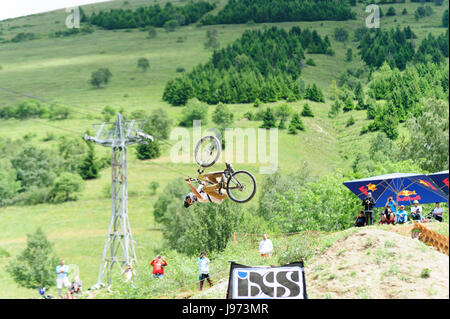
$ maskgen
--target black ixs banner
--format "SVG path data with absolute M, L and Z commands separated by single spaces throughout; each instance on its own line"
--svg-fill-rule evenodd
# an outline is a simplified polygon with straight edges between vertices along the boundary
M 231 263 L 227 295 L 227 299 L 307 299 L 305 279 L 304 266 L 302 261 L 275 267 L 254 267 L 242 265 L 232 262 Z

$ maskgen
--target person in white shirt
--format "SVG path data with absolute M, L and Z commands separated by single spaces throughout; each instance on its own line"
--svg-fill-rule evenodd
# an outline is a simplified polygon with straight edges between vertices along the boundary
M 63 284 L 66 288 L 70 288 L 71 286 L 70 281 L 69 283 L 68 276 L 69 268 L 68 266 L 64 264 L 64 260 L 61 260 L 59 265 L 56 267 L 57 279 L 56 281 L 57 283 L 58 296 L 62 296 L 61 291 L 62 293 Z
M 273 250 L 273 245 L 271 240 L 269 239 L 268 238 L 267 234 L 263 234 L 263 240 L 260 242 L 259 247 L 259 252 L 261 256 L 262 257 L 264 258 L 266 256 L 271 257 L 271 254 Z
M 412 219 L 415 220 L 421 221 L 422 219 L 422 208 L 419 204 L 418 206 L 419 202 L 416 200 L 415 199 L 413 203 L 414 205 L 415 206 L 411 207 L 411 211 Z
M 443 218 L 443 208 L 441 207 L 439 202 L 437 202 L 435 203 L 436 207 L 435 207 L 432 212 L 432 216 L 437 220 L 440 222 L 442 222 Z

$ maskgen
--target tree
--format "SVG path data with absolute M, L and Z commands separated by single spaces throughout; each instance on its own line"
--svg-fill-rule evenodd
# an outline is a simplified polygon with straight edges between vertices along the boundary
M 387 13 L 385 14 L 388 16 L 395 16 L 396 14 L 395 8 L 392 6 L 391 5 L 388 9 Z
M 0 161 L 0 206 L 4 205 L 12 198 L 17 194 L 20 189 L 20 182 L 16 180 L 16 171 L 12 166 L 9 160 L 3 157 Z
M 173 19 L 174 20 L 169 20 L 164 23 L 164 27 L 167 32 L 171 32 L 175 31 L 175 29 L 179 26 L 179 22 L 178 21 Z
M 271 108 L 269 107 L 267 107 L 264 113 L 263 119 L 263 123 L 261 127 L 266 129 L 275 128 L 276 126 L 276 119 L 274 114 Z
M 343 28 L 339 27 L 334 29 L 334 37 L 336 41 L 343 42 L 347 41 L 348 39 L 349 34 L 347 30 Z
M 94 146 L 92 143 L 87 143 L 88 149 L 88 150 L 87 154 L 79 168 L 79 174 L 84 180 L 93 179 L 97 178 L 99 175 L 99 170 L 97 162 L 95 159 Z
M 154 181 L 152 181 L 149 186 L 149 187 L 151 190 L 151 194 L 154 195 L 155 195 L 157 190 L 160 185 L 158 182 Z
M 431 172 L 435 172 L 448 169 L 449 163 L 449 110 L 448 105 L 445 101 L 433 99 L 426 99 L 421 106 L 421 115 L 413 116 L 407 123 L 411 138 L 407 146 L 409 157 L 414 161 L 418 162 L 423 169 Z
M 312 112 L 311 108 L 310 108 L 308 103 L 304 103 L 306 104 L 303 107 L 303 111 L 302 109 L 301 115 L 305 117 L 314 117 L 314 114 Z
M 346 60 L 347 62 L 351 62 L 353 58 L 353 52 L 351 48 L 348 48 L 346 54 Z
M 20 255 L 10 262 L 8 269 L 8 271 L 18 285 L 26 288 L 35 289 L 39 287 L 50 287 L 55 285 L 55 268 L 58 263 L 58 258 L 54 255 L 53 248 L 53 244 L 49 242 L 42 230 L 38 227 L 34 234 L 27 234 L 27 245 Z
M 137 115 L 136 118 L 140 118 L 145 117 L 146 121 L 142 129 L 146 133 L 154 136 L 158 139 L 168 139 L 170 133 L 170 129 L 172 124 L 172 121 L 165 110 L 161 108 L 152 111 L 152 113 L 148 117 L 144 115 Z
M 442 17 L 442 26 L 446 28 L 449 26 L 449 9 L 446 9 L 443 14 Z
M 212 116 L 212 119 L 214 123 L 218 125 L 223 129 L 232 125 L 233 123 L 233 117 L 234 117 L 233 113 L 229 110 L 227 106 L 221 103 L 219 103 L 216 108 Z
M 181 126 L 189 126 L 193 125 L 193 121 L 196 120 L 200 120 L 202 123 L 202 125 L 206 125 L 207 123 L 208 108 L 207 105 L 194 98 L 188 102 L 187 106 L 183 109 L 182 114 L 182 119 L 180 123 Z
M 353 116 L 349 116 L 351 117 L 347 120 L 346 124 L 346 128 L 347 127 L 351 126 L 355 124 L 355 118 L 354 120 Z
M 304 131 L 305 129 L 304 123 L 302 121 L 300 117 L 299 113 L 294 113 L 293 117 L 292 118 L 288 129 L 288 133 L 293 134 L 296 134 L 296 131 L 294 132 L 294 130 L 298 130 Z
M 50 190 L 49 194 L 49 198 L 48 198 L 51 203 L 60 203 L 68 201 L 76 200 L 77 198 L 76 193 L 80 192 L 83 188 L 83 181 L 80 176 L 80 175 L 68 172 L 64 172 L 54 180 L 53 186 Z
M 322 92 L 315 83 L 312 86 L 308 85 L 308 87 L 306 89 L 305 95 L 305 99 L 308 99 L 312 101 L 319 102 L 323 102 L 325 101 L 324 96 Z
M 147 144 L 138 144 L 136 148 L 137 156 L 138 159 L 142 160 L 158 158 L 161 154 L 161 152 L 158 141 L 156 140 L 154 141 L 150 141 L 149 140 Z
M 99 68 L 99 69 L 93 72 L 92 71 L 90 83 L 97 88 L 100 88 L 102 84 L 107 85 L 109 82 L 109 80 L 112 75 L 108 68 Z
M 156 37 L 157 35 L 156 29 L 152 26 L 150 26 L 148 30 L 148 34 L 147 38 L 151 39 Z
M 143 58 L 139 58 L 137 63 L 137 67 L 142 69 L 143 73 L 144 71 L 145 73 L 150 66 L 148 59 L 141 57 Z
M 31 145 L 25 145 L 19 153 L 11 159 L 11 163 L 16 171 L 17 179 L 21 184 L 21 191 L 25 191 L 29 189 L 33 186 L 40 188 L 44 188 L 52 185 L 54 179 L 58 173 L 57 164 L 58 159 L 57 155 L 47 150 L 37 148 Z

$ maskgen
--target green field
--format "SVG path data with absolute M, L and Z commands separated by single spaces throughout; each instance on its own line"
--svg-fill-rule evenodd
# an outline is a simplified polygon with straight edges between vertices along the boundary
M 348 168 L 355 153 L 367 151 L 368 142 L 375 134 L 358 135 L 363 125 L 367 126 L 366 111 L 354 111 L 339 114 L 337 118 L 331 120 L 327 115 L 332 102 L 329 98 L 329 86 L 349 67 L 363 67 L 355 42 L 338 43 L 332 38 L 335 27 L 348 29 L 351 39 L 356 28 L 363 27 L 366 16 L 365 5 L 359 4 L 354 10 L 359 14 L 357 20 L 347 21 L 290 22 L 273 24 L 204 26 L 188 25 L 171 32 L 158 28 L 156 38 L 148 39 L 147 32 L 136 29 L 129 32 L 122 30 L 108 31 L 95 28 L 94 33 L 58 38 L 48 38 L 49 33 L 63 30 L 67 13 L 62 10 L 8 20 L 0 21 L 0 38 L 8 40 L 20 32 L 32 32 L 38 35 L 39 39 L 15 43 L 0 43 L 0 87 L 71 106 L 74 111 L 71 118 L 63 121 L 52 121 L 40 119 L 22 120 L 0 120 L 0 136 L 17 140 L 27 134 L 36 134 L 32 141 L 42 147 L 56 147 L 56 141 L 44 142 L 40 140 L 52 131 L 55 135 L 80 136 L 94 124 L 103 122 L 100 112 L 107 105 L 127 113 L 137 110 L 151 111 L 163 107 L 176 124 L 181 118 L 182 107 L 173 107 L 161 99 L 167 81 L 178 76 L 176 69 L 182 66 L 188 73 L 194 66 L 208 61 L 212 52 L 204 48 L 207 29 L 217 29 L 221 48 L 231 43 L 247 29 L 259 29 L 273 25 L 288 29 L 294 26 L 316 29 L 321 36 L 329 35 L 335 55 L 306 54 L 306 58 L 312 57 L 318 66 L 306 66 L 301 77 L 307 84 L 316 83 L 325 94 L 326 103 L 308 102 L 315 114 L 315 118 L 303 118 L 307 130 L 296 135 L 289 135 L 284 131 L 279 131 L 278 150 L 279 167 L 283 172 L 296 172 L 305 160 L 313 177 L 327 175 L 337 168 Z M 0 257 L 0 298 L 26 298 L 38 296 L 35 291 L 17 287 L 7 272 L 7 263 L 25 247 L 27 235 L 40 226 L 55 245 L 55 252 L 69 264 L 78 264 L 86 288 L 96 282 L 110 213 L 110 201 L 104 191 L 110 183 L 110 168 L 101 171 L 101 178 L 88 182 L 78 201 L 58 205 L 16 206 L 0 208 L 0 246 L 10 253 L 11 257 Z M 136 159 L 134 147 L 130 147 L 128 158 L 129 215 L 139 261 L 146 264 L 157 253 L 162 235 L 153 219 L 152 208 L 159 193 L 170 180 L 181 179 L 183 174 L 194 176 L 196 167 L 194 163 L 174 164 L 169 162 L 170 145 L 161 144 L 163 151 L 161 158 L 151 161 L 140 161 Z M 381 29 L 410 25 L 418 37 L 416 44 L 429 33 L 439 35 L 446 30 L 440 27 L 442 12 L 449 5 L 447 0 L 441 8 L 433 5 L 434 14 L 418 21 L 414 20 L 414 11 L 421 3 L 394 4 L 398 16 L 381 18 Z M 228 105 L 235 115 L 234 127 L 259 127 L 261 123 L 243 119 L 244 112 L 256 110 L 252 104 Z M 113 75 L 107 87 L 95 90 L 89 83 L 91 72 L 102 67 L 108 67 Z M 82 7 L 86 13 L 102 8 L 137 7 L 154 1 L 130 0 L 127 6 L 121 0 Z M 25 97 L 0 90 L 0 107 L 22 101 Z M 252 171 L 260 183 L 264 176 L 258 173 L 258 168 L 265 165 L 241 163 L 233 166 Z M 145 73 L 135 66 L 139 57 L 148 58 L 151 68 Z M 150 195 L 149 183 L 156 181 L 160 184 L 157 195 Z M 345 62 L 346 48 L 353 48 L 353 62 Z M 296 111 L 301 111 L 306 101 L 289 103 Z M 95 145 L 97 156 L 108 154 L 109 150 Z M 346 129 L 345 124 L 351 115 L 355 118 L 356 124 Z M 210 106 L 208 126 L 213 126 L 211 115 L 216 106 Z M 391 5 L 381 5 L 383 12 Z M 406 7 L 408 15 L 399 14 Z M 221 0 L 217 10 L 227 1 Z

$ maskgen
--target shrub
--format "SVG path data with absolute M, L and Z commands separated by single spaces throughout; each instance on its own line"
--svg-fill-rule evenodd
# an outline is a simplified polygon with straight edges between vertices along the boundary
M 306 103 L 303 107 L 303 109 L 301 113 L 302 116 L 307 117 L 314 117 L 314 114 L 312 112 L 311 108 L 310 108 L 308 103 Z
M 139 58 L 137 63 L 137 67 L 142 69 L 143 73 L 144 71 L 145 73 L 150 66 L 148 59 L 144 58 Z
M 347 127 L 351 126 L 355 124 L 355 118 L 354 120 L 353 116 L 349 116 L 351 117 L 347 120 L 346 124 L 346 128 Z
M 336 41 L 343 42 L 347 41 L 348 39 L 349 34 L 347 30 L 343 28 L 335 28 L 334 33 L 334 37 Z
M 52 188 L 51 188 L 48 196 L 49 202 L 54 203 L 60 203 L 68 201 L 76 200 L 77 198 L 76 193 L 80 192 L 83 188 L 83 182 L 80 175 L 68 172 L 64 172 L 58 177 L 54 181 Z
M 26 288 L 35 289 L 38 287 L 50 287 L 55 285 L 55 268 L 58 263 L 58 260 L 53 251 L 53 244 L 47 240 L 46 236 L 40 228 L 39 228 L 32 234 L 27 235 L 27 247 L 9 264 L 8 271 L 18 285 Z
M 188 102 L 187 106 L 183 109 L 182 114 L 182 119 L 180 123 L 181 126 L 188 126 L 192 125 L 193 121 L 196 120 L 201 120 L 203 125 L 207 124 L 207 121 L 208 109 L 207 105 L 194 98 Z
M 95 86 L 96 88 L 100 88 L 102 84 L 107 85 L 109 82 L 110 78 L 112 75 L 108 68 L 99 68 L 99 69 L 93 72 L 92 72 L 90 81 L 91 85 Z
M 315 61 L 311 58 L 310 58 L 306 60 L 306 64 L 312 66 L 316 66 L 316 65 Z
M 147 144 L 138 144 L 136 148 L 136 150 L 137 158 L 141 160 L 152 159 L 157 158 L 161 155 L 161 151 L 157 140 L 154 141 L 150 141 L 149 140 Z

